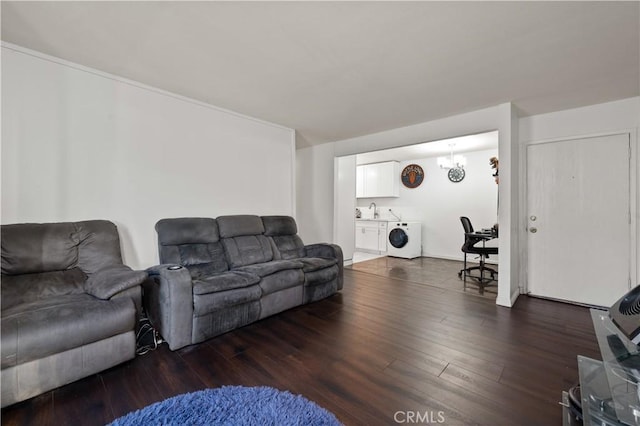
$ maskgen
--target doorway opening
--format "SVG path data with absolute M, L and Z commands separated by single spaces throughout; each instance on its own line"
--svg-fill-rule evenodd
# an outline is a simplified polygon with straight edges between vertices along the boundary
M 337 159 L 338 176 L 343 178 L 341 182 L 336 182 L 337 202 L 345 212 L 336 215 L 336 240 L 343 248 L 345 258 L 355 262 L 388 255 L 410 259 L 424 256 L 459 261 L 464 236 L 459 216 L 469 216 L 480 228 L 491 227 L 497 223 L 498 191 L 490 159 L 498 156 L 498 131 L 483 133 L 358 154 Z M 366 173 L 375 174 L 374 179 L 378 179 L 378 187 L 385 185 L 384 179 L 396 180 L 389 187 L 396 186 L 395 193 L 362 194 L 361 182 Z M 400 248 L 392 246 L 390 251 L 389 233 L 405 227 L 412 222 L 413 244 L 407 244 Z M 418 185 L 403 182 L 402 172 L 415 166 L 423 172 Z M 391 175 L 385 176 L 383 171 L 361 172 L 371 165 L 380 165 L 390 162 L 396 163 Z M 461 173 L 454 177 L 450 172 L 458 164 L 442 164 L 461 159 Z M 415 235 L 416 226 L 420 231 Z

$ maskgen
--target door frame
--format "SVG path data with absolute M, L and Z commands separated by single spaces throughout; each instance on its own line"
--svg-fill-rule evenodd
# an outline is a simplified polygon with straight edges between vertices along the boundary
M 528 241 L 529 235 L 527 226 L 528 200 L 528 184 L 527 180 L 528 168 L 528 146 L 583 139 L 619 135 L 628 135 L 630 143 L 630 168 L 629 172 L 630 220 L 631 237 L 629 242 L 630 258 L 630 268 L 629 273 L 631 282 L 630 287 L 632 288 L 639 284 L 639 270 L 640 260 L 638 256 L 640 252 L 640 237 L 638 225 L 640 210 L 638 204 L 639 199 L 638 192 L 638 184 L 640 180 L 640 168 L 638 164 L 638 128 L 628 128 L 615 131 L 601 132 L 566 136 L 555 138 L 537 140 L 528 142 L 523 146 L 521 158 L 521 175 L 523 179 L 521 203 L 522 210 L 520 236 L 521 240 L 521 276 L 522 290 L 524 294 L 530 294 L 529 285 L 528 256 Z

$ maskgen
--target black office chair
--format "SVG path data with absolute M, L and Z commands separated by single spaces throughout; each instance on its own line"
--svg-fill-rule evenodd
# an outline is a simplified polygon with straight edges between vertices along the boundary
M 464 290 L 466 290 L 467 278 L 474 280 L 470 283 L 478 285 L 479 293 L 483 295 L 484 288 L 492 283 L 497 281 L 496 275 L 499 273 L 494 269 L 485 265 L 485 260 L 492 254 L 498 254 L 498 247 L 484 247 L 484 241 L 493 237 L 489 233 L 486 237 L 480 236 L 474 236 L 474 229 L 468 217 L 461 216 L 460 219 L 464 229 L 465 237 L 464 243 L 461 249 L 464 253 L 464 267 L 458 274 L 459 278 L 464 280 Z M 479 266 L 467 267 L 467 254 L 474 254 L 479 255 Z M 477 275 L 473 275 L 472 271 L 478 271 Z M 481 244 L 481 246 L 476 246 L 476 244 Z

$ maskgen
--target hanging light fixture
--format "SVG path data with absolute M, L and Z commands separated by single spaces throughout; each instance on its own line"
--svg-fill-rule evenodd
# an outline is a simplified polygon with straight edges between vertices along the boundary
M 450 157 L 443 156 L 437 158 L 437 164 L 443 169 L 452 169 L 457 168 L 462 169 L 466 164 L 466 158 L 462 155 L 454 155 L 453 150 L 455 144 L 449 144 L 450 150 Z
M 449 144 L 450 150 L 450 157 L 438 157 L 437 162 L 441 169 L 449 170 L 448 171 L 447 175 L 450 181 L 456 183 L 460 182 L 464 179 L 465 175 L 464 167 L 466 163 L 466 158 L 461 155 L 454 155 L 453 150 L 455 144 Z

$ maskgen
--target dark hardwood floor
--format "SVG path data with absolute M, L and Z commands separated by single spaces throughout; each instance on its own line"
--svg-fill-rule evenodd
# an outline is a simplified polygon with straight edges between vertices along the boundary
M 396 262 L 393 267 L 406 269 L 406 277 L 397 269 L 396 279 L 360 270 L 363 266 L 346 269 L 344 290 L 331 298 L 285 312 L 202 343 L 172 353 L 164 344 L 157 350 L 106 371 L 2 410 L 2 425 L 99 425 L 152 403 L 183 393 L 221 385 L 270 386 L 303 395 L 331 411 L 346 425 L 393 425 L 415 419 L 445 420 L 440 424 L 523 425 L 560 425 L 561 419 L 560 394 L 578 381 L 576 355 L 581 354 L 599 359 L 599 351 L 587 308 L 521 296 L 512 309 L 497 306 L 491 297 L 480 297 L 470 288 L 465 294 L 458 288 L 448 288 L 441 283 L 456 277 L 461 262 L 420 260 L 424 279 L 416 280 L 417 261 Z
M 429 285 L 456 291 L 464 291 L 463 281 L 457 275 L 463 265 L 462 262 L 436 258 L 422 257 L 409 260 L 400 258 L 384 256 L 377 258 L 353 264 L 349 268 L 355 270 L 391 278 L 395 278 Z M 473 279 L 467 278 L 467 294 L 488 298 L 495 301 L 497 296 L 497 281 L 486 286 L 482 295 L 478 291 Z M 467 266 L 479 266 L 469 259 Z M 497 267 L 497 265 L 488 264 L 489 267 Z

